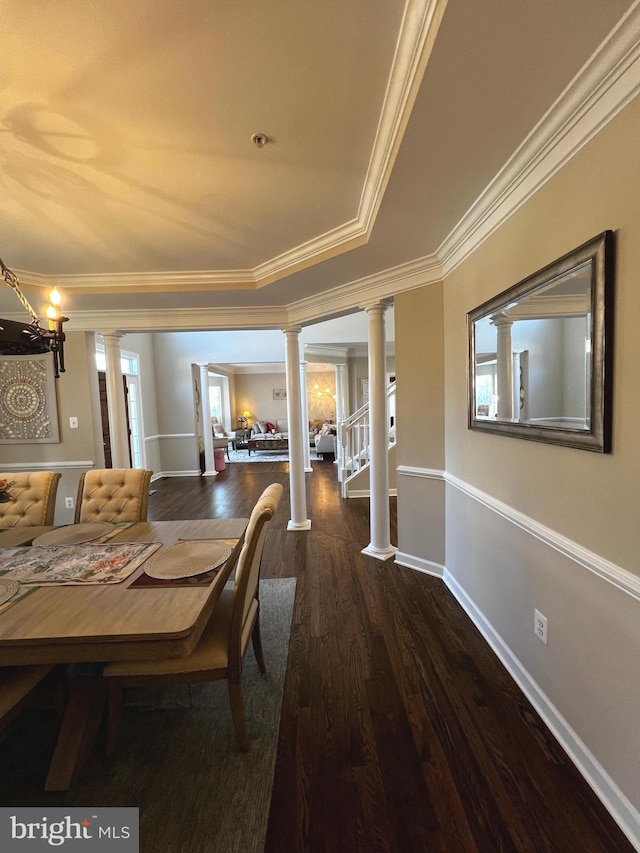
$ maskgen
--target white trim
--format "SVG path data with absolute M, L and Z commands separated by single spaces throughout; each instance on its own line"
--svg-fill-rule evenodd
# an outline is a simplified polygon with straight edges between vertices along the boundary
M 197 433 L 183 433 L 181 434 L 159 434 L 145 437 L 144 442 L 168 439 L 192 439 L 197 438 Z
M 395 562 L 396 564 L 433 576 L 438 577 L 442 579 L 446 568 L 442 565 L 429 560 L 412 555 L 405 552 L 398 551 L 396 555 Z
M 640 577 L 595 553 L 486 493 L 446 471 L 443 476 L 446 482 L 548 545 L 621 590 L 640 600 Z
M 565 719 L 559 712 L 526 669 L 454 577 L 445 568 L 443 580 L 507 670 L 539 714 L 548 728 L 567 753 L 575 765 L 633 845 L 640 851 L 640 814 Z
M 475 250 L 625 107 L 640 90 L 640 2 L 636 1 L 557 99 L 443 242 L 437 252 L 447 275 Z
M 186 470 L 182 471 L 167 471 L 159 472 L 152 477 L 152 481 L 163 478 L 188 477 L 200 477 L 201 473 L 200 470 Z
M 60 461 L 52 462 L 46 461 L 34 462 L 0 463 L 0 468 L 4 471 L 39 471 L 44 470 L 46 471 L 54 469 L 92 469 L 96 463 L 92 460 L 79 460 L 77 461 Z
M 396 469 L 397 474 L 404 476 L 408 476 L 439 480 L 445 480 L 445 473 L 443 470 L 418 467 L 411 466 L 399 465 Z
M 365 490 L 354 490 L 347 493 L 346 496 L 348 498 L 370 498 L 370 488 Z M 389 496 L 393 497 L 397 496 L 397 489 L 389 489 Z

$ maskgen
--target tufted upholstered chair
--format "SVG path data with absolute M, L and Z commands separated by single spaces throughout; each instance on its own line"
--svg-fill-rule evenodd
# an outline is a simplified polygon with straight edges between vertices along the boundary
M 79 482 L 75 516 L 75 522 L 105 522 L 118 523 L 147 521 L 149 488 L 152 471 L 141 469 L 92 469 L 82 475 Z
M 53 525 L 57 489 L 61 474 L 45 471 L 0 473 L 0 480 L 6 481 L 9 485 L 10 500 L 0 503 L 0 528 L 4 529 L 8 528 L 26 526 L 44 526 Z
M 283 491 L 282 484 L 274 483 L 266 488 L 254 507 L 246 530 L 244 543 L 238 560 L 233 588 L 225 588 L 194 651 L 186 657 L 135 661 L 122 661 L 105 664 L 103 672 L 108 688 L 107 756 L 112 757 L 115 751 L 118 728 L 121 716 L 123 689 L 129 687 L 157 687 L 204 682 L 227 679 L 231 710 L 238 744 L 243 751 L 249 750 L 249 745 L 241 686 L 242 663 L 250 638 L 260 672 L 264 673 L 266 668 L 262 648 L 259 623 L 259 584 L 261 557 L 268 526 L 276 511 Z

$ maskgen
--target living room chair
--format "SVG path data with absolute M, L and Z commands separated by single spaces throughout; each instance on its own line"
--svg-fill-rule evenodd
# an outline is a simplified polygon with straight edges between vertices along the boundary
M 118 523 L 147 521 L 149 488 L 152 471 L 143 469 L 92 469 L 82 474 L 79 481 L 75 516 L 75 522 L 105 522 Z
M 251 638 L 260 673 L 266 672 L 259 627 L 259 587 L 260 565 L 267 528 L 277 509 L 282 492 L 281 484 L 271 484 L 265 490 L 254 507 L 246 530 L 244 543 L 238 560 L 233 588 L 224 589 L 194 652 L 187 657 L 152 660 L 114 662 L 104 666 L 103 674 L 107 681 L 108 709 L 107 736 L 107 756 L 112 757 L 115 752 L 118 730 L 121 717 L 123 689 L 127 687 L 159 687 L 227 679 L 232 717 L 239 747 L 244 751 L 249 750 L 249 745 L 241 686 L 242 666 L 245 653 Z
M 0 481 L 6 484 L 6 492 L 8 499 L 0 503 L 0 529 L 24 526 L 46 526 L 53 525 L 56 495 L 61 474 L 47 471 L 35 471 L 33 472 L 22 472 L 0 473 Z
M 235 440 L 235 432 L 230 432 L 226 430 L 224 426 L 217 417 L 213 416 L 211 420 L 212 424 L 213 438 L 213 445 L 214 449 L 223 449 L 226 451 L 227 459 L 230 459 L 229 452 L 229 445 Z

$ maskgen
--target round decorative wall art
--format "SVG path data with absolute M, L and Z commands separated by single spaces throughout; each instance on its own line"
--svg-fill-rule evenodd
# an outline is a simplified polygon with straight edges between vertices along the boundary
M 51 355 L 41 356 L 12 356 L 0 358 L 0 443 L 54 442 L 59 441 L 55 392 Z

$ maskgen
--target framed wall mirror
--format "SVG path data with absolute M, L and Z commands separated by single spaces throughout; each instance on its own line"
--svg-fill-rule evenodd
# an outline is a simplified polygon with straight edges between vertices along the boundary
M 472 429 L 599 452 L 610 452 L 611 424 L 612 311 L 614 248 L 613 232 L 606 231 L 571 252 L 468 313 L 469 367 L 468 426 Z

